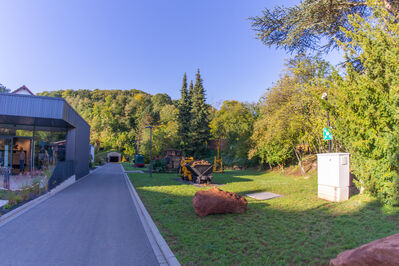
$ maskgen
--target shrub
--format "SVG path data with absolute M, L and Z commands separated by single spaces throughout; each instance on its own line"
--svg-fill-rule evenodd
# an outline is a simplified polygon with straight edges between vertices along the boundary
M 153 168 L 154 172 L 166 172 L 166 164 L 164 160 L 160 159 L 161 160 L 155 160 L 153 163 Z
M 354 173 L 359 179 L 358 186 L 364 187 L 367 192 L 377 197 L 383 202 L 390 205 L 399 205 L 399 199 L 399 103 L 399 77 L 398 73 L 399 59 L 399 23 L 381 6 L 379 1 L 369 1 L 374 11 L 372 16 L 366 19 L 353 15 L 350 20 L 353 30 L 346 33 L 351 42 L 342 45 L 346 52 L 347 61 L 346 68 L 346 74 L 343 79 L 337 75 L 332 97 L 332 109 L 335 118 L 336 134 L 351 153 L 351 167 Z

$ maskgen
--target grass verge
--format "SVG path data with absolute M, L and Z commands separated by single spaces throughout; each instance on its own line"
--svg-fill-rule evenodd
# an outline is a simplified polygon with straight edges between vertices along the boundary
M 374 240 L 399 232 L 399 214 L 384 211 L 381 205 L 373 199 L 363 195 L 358 195 L 345 202 L 339 203 L 328 202 L 317 198 L 317 189 L 315 175 L 308 180 L 272 173 L 263 173 L 252 171 L 229 171 L 223 174 L 214 174 L 214 183 L 221 184 L 220 189 L 235 192 L 241 195 L 254 192 L 267 191 L 285 195 L 283 197 L 265 201 L 259 201 L 246 197 L 249 203 L 247 212 L 243 214 L 212 215 L 202 218 L 195 215 L 191 200 L 197 190 L 204 189 L 176 181 L 177 174 L 153 174 L 152 179 L 146 174 L 128 174 L 139 195 L 160 231 L 179 261 L 184 265 L 247 265 L 310 264 L 323 265 L 342 251 L 354 248 Z
M 141 168 L 140 167 L 136 167 L 135 168 L 134 163 L 123 162 L 122 164 L 126 172 L 127 171 L 149 171 L 149 169 L 147 165 L 146 166 Z

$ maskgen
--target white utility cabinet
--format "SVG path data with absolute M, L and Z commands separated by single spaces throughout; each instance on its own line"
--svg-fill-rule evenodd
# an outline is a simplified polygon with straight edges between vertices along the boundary
M 350 185 L 350 172 L 349 168 L 350 160 L 350 153 L 324 153 L 322 154 L 317 154 L 317 163 L 318 185 L 318 197 L 324 199 L 331 201 L 343 201 L 349 199 Z

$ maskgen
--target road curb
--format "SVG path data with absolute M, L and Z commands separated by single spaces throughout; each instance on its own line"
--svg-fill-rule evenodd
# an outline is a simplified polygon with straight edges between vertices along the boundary
M 100 166 L 93 171 L 79 179 L 58 189 L 56 188 L 62 185 L 62 183 L 58 186 L 52 190 L 43 195 L 38 197 L 39 198 L 34 199 L 19 207 L 1 216 L 0 217 L 0 227 L 4 226 L 6 224 L 26 212 L 55 195 L 74 184 L 79 183 L 80 181 L 96 171 L 101 168 L 103 167 L 101 166 Z
M 180 264 L 173 253 L 168 245 L 165 240 L 160 233 L 154 222 L 146 209 L 134 187 L 132 183 L 126 173 L 124 169 L 122 163 L 121 165 L 122 171 L 131 196 L 134 204 L 135 204 L 138 214 L 149 239 L 149 241 L 160 264 L 161 265 L 180 266 Z

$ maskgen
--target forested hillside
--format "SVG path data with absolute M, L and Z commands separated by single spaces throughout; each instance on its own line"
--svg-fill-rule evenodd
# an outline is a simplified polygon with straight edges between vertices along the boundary
M 228 140 L 229 146 L 226 152 L 226 162 L 244 164 L 248 164 L 249 139 L 251 135 L 254 114 L 249 110 L 251 106 L 242 104 L 236 101 L 224 103 L 220 112 L 206 103 L 206 92 L 202 83 L 202 78 L 198 69 L 195 82 L 191 81 L 189 86 L 185 73 L 183 79 L 183 84 L 181 90 L 181 98 L 173 101 L 168 94 L 158 94 L 152 95 L 139 90 L 61 90 L 41 93 L 38 95 L 65 98 L 91 126 L 91 143 L 106 150 L 123 150 L 126 155 L 133 155 L 136 149 L 148 158 L 149 154 L 149 126 L 153 127 L 152 149 L 154 156 L 160 155 L 165 149 L 175 148 L 183 150 L 185 155 L 192 155 L 198 158 L 209 156 L 207 145 L 210 139 L 224 138 Z M 230 119 L 232 115 L 236 116 L 235 120 Z M 232 112 L 227 112 L 226 108 L 230 108 Z M 244 141 L 238 141 L 237 137 Z
M 127 153 L 133 154 L 135 142 L 143 139 L 144 127 L 151 125 L 163 125 L 168 135 L 173 136 L 176 132 L 176 108 L 169 96 L 165 94 L 161 94 L 151 95 L 142 91 L 136 90 L 97 90 L 64 90 L 48 92 L 44 92 L 40 94 L 44 96 L 63 97 L 70 103 L 91 126 L 91 144 L 99 143 L 105 149 L 115 149 L 120 150 L 125 147 Z M 169 145 L 174 146 L 175 142 L 171 136 Z
M 184 154 L 198 158 L 209 157 L 211 153 L 207 148 L 207 144 L 210 140 L 222 138 L 227 140 L 228 146 L 224 153 L 225 163 L 230 164 L 248 165 L 256 163 L 257 159 L 248 160 L 248 152 L 251 145 L 250 140 L 252 129 L 256 114 L 254 104 L 246 104 L 235 101 L 225 101 L 219 111 L 206 103 L 206 92 L 202 83 L 202 78 L 198 70 L 195 82 L 191 81 L 189 86 L 185 73 L 181 90 L 181 99 L 173 100 L 166 94 L 158 94 L 152 95 L 139 90 L 63 90 L 39 93 L 43 96 L 58 97 L 65 98 L 91 126 L 91 143 L 106 150 L 124 150 L 124 154 L 131 155 L 135 154 L 135 149 L 149 158 L 149 136 L 150 130 L 145 127 L 152 126 L 153 130 L 152 146 L 153 156 L 161 155 L 164 150 L 174 148 L 183 150 Z

